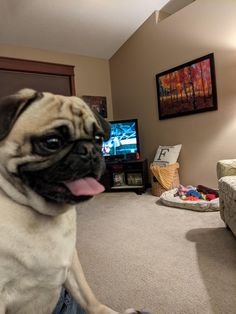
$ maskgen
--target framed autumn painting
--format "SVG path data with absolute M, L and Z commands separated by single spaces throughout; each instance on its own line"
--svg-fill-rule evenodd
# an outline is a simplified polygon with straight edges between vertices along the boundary
M 203 112 L 217 110 L 216 81 L 215 76 L 214 57 L 213 53 L 207 55 L 158 74 L 156 76 L 157 93 L 159 114 L 159 120 Z

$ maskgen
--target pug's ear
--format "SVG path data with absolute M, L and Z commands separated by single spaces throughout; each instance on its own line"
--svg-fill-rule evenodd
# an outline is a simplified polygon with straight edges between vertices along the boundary
M 103 130 L 104 132 L 104 141 L 105 141 L 109 140 L 110 136 L 110 133 L 111 127 L 110 123 L 105 120 L 97 111 L 98 110 L 92 109 L 94 115 L 98 123 Z
M 28 89 L 23 89 L 16 93 L 16 94 L 4 97 L 0 100 L 0 140 L 2 140 L 8 135 L 12 128 L 15 122 L 24 110 L 37 98 L 42 97 L 42 94 L 35 91 L 36 90 Z

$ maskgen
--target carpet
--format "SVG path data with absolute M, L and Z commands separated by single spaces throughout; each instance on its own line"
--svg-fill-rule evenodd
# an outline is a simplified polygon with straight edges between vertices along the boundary
M 236 239 L 230 231 L 226 229 L 223 222 L 220 218 L 219 212 L 197 212 L 165 206 L 159 203 L 158 198 L 148 192 L 142 195 L 137 195 L 131 192 L 123 192 L 121 193 L 103 193 L 90 201 L 79 205 L 77 210 L 78 226 L 78 232 L 77 245 L 81 262 L 87 279 L 89 283 L 99 300 L 118 311 L 133 307 L 140 310 L 144 309 L 157 314 L 236 314 Z

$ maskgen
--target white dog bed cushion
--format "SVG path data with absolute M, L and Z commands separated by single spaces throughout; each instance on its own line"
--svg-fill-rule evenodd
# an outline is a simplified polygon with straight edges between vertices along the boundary
M 183 200 L 178 196 L 173 196 L 177 193 L 178 189 L 173 189 L 163 193 L 160 197 L 160 199 L 163 204 L 168 206 L 181 208 L 204 212 L 205 211 L 219 211 L 219 198 L 214 199 L 210 201 L 202 200 L 193 201 L 187 200 L 188 201 Z

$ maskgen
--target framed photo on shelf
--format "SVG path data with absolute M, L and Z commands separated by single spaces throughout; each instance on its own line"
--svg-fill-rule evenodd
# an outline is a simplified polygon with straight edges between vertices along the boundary
M 158 105 L 159 117 L 160 120 L 169 118 L 215 110 L 217 110 L 216 80 L 215 75 L 214 57 L 213 52 L 204 56 L 163 72 L 156 75 L 156 81 Z
M 113 186 L 115 187 L 122 186 L 126 185 L 125 180 L 125 173 L 123 172 L 114 172 L 113 175 Z
M 130 185 L 135 186 L 133 185 L 138 186 L 142 186 L 143 184 L 142 173 L 127 173 L 127 184 Z

